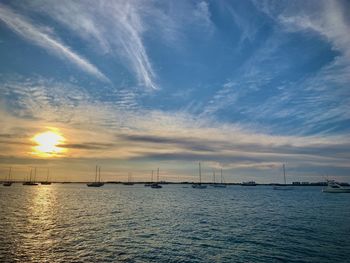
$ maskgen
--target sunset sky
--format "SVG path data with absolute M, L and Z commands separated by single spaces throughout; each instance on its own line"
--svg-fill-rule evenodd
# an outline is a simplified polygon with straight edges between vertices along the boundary
M 49 167 L 54 180 L 83 181 L 93 180 L 95 165 L 101 165 L 102 180 L 127 180 L 128 173 L 132 173 L 134 180 L 149 180 L 152 169 L 160 168 L 161 180 L 178 181 L 198 181 L 198 162 L 202 163 L 204 180 L 212 180 L 212 169 L 223 169 L 226 183 L 253 180 L 261 183 L 283 182 L 281 164 L 286 163 L 288 181 L 323 181 L 326 177 L 350 183 L 350 1 L 259 1 L 131 1 L 40 1 L 1 0 L 0 8 L 0 177 L 4 179 L 11 165 L 15 179 L 22 180 L 31 167 L 37 167 L 39 175 L 43 177 Z M 40 143 L 47 131 L 57 136 L 51 148 Z

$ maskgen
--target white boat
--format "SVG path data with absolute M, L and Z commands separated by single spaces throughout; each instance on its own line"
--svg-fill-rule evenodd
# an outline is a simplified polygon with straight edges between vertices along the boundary
M 321 190 L 323 191 L 321 192 L 334 193 L 350 193 L 350 187 L 345 187 L 340 185 L 333 180 L 328 180 L 327 182 L 327 186 Z
M 284 185 L 276 185 L 272 188 L 275 190 L 291 190 L 295 189 L 293 187 L 286 184 L 286 177 L 285 168 L 285 164 L 283 164 L 283 169 L 284 181 Z
M 94 182 L 88 183 L 87 184 L 88 187 L 100 187 L 104 185 L 103 181 L 102 183 L 101 181 L 100 166 L 99 168 L 96 164 L 95 180 Z M 98 169 L 98 174 L 97 172 Z
M 201 182 L 201 165 L 199 162 L 199 183 L 196 183 L 192 184 L 192 188 L 199 189 L 204 189 L 208 187 L 206 185 L 202 185 Z
M 247 182 L 243 182 L 242 181 L 241 186 L 256 186 L 257 185 L 255 181 L 248 181 Z

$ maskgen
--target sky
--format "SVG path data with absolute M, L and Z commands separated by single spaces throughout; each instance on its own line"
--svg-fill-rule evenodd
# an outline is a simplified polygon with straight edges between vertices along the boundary
M 27 175 L 31 167 L 37 167 L 39 177 L 43 177 L 49 167 L 54 181 L 88 181 L 94 178 L 95 165 L 101 165 L 102 180 L 126 181 L 130 172 L 134 181 L 151 179 L 151 170 L 160 169 L 160 180 L 175 181 L 198 181 L 198 161 L 202 164 L 203 181 L 212 181 L 213 170 L 217 173 L 223 168 L 225 182 L 239 182 L 253 180 L 260 183 L 283 182 L 282 164 L 286 165 L 287 181 L 323 181 L 327 178 L 350 183 L 350 26 L 350 1 L 315 0 L 301 1 L 257 1 L 253 0 L 241 1 L 141 1 L 108 1 L 0 0 L 0 175 L 3 179 L 11 166 L 14 178 L 21 180 Z M 44 155 L 36 152 L 37 142 L 32 138 L 48 130 L 62 137 L 57 147 L 62 151 Z

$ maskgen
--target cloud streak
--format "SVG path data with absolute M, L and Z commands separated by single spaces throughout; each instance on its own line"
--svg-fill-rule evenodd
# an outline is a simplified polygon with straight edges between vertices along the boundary
M 4 6 L 5 5 L 0 4 L 0 20 L 4 22 L 11 30 L 20 36 L 34 44 L 39 46 L 47 50 L 51 53 L 57 56 L 62 59 L 63 58 L 74 64 L 82 70 L 89 74 L 94 76 L 103 81 L 109 82 L 108 78 L 102 73 L 92 64 L 86 59 L 76 53 L 63 43 L 49 34 L 44 31 L 40 26 L 35 25 L 21 15 L 13 11 L 9 8 Z
M 148 10 L 147 6 L 141 1 L 88 1 L 84 2 L 70 1 L 41 1 L 30 4 L 33 11 L 37 10 L 48 15 L 82 38 L 88 43 L 100 54 L 116 57 L 124 61 L 131 71 L 133 71 L 140 85 L 152 89 L 159 89 L 156 80 L 156 75 L 151 63 L 144 44 L 143 35 L 146 21 L 142 20 L 143 7 Z

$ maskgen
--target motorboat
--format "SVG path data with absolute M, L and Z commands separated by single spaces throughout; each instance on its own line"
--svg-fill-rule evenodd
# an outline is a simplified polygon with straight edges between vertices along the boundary
M 346 187 L 342 186 L 333 180 L 328 180 L 327 182 L 327 186 L 321 190 L 323 191 L 321 192 L 334 193 L 350 193 L 350 187 Z
M 257 185 L 255 181 L 248 181 L 246 182 L 242 182 L 241 185 L 244 186 L 256 186 Z

